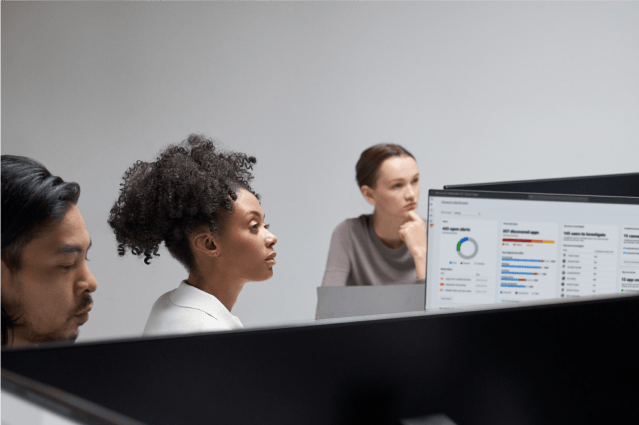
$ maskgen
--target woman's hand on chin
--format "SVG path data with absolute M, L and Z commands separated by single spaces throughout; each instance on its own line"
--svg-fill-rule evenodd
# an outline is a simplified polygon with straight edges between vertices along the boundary
M 427 230 L 424 221 L 417 215 L 415 211 L 411 210 L 406 215 L 406 222 L 401 226 L 399 231 L 400 237 L 408 247 L 409 251 L 415 260 L 418 278 L 422 278 L 425 277 L 425 263 L 427 247 Z

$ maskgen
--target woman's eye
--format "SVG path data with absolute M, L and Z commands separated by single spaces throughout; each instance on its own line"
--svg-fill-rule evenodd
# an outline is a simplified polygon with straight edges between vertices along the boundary
M 418 181 L 420 180 L 416 179 L 412 182 L 414 183 L 418 183 Z
M 257 230 L 258 225 L 256 224 L 252 226 L 249 228 L 252 230 Z
M 265 229 L 269 230 L 268 229 L 270 228 L 270 224 L 265 224 L 264 228 L 265 226 Z

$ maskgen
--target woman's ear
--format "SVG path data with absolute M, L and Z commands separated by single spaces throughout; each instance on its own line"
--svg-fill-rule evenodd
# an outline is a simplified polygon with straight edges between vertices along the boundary
M 219 254 L 219 248 L 215 237 L 213 236 L 208 228 L 202 229 L 197 229 L 192 233 L 191 238 L 191 243 L 194 254 L 197 253 L 203 254 L 209 257 L 217 257 Z
M 370 187 L 366 185 L 361 185 L 360 190 L 362 194 L 368 203 L 374 206 L 376 205 L 376 201 L 374 197 L 374 191 Z

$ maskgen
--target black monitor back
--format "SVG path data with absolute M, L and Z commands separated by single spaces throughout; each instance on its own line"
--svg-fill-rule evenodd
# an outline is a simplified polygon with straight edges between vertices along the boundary
M 401 419 L 443 413 L 458 424 L 519 424 L 612 423 L 629 414 L 637 419 L 635 405 L 639 368 L 636 356 L 636 331 L 639 320 L 639 295 L 605 299 L 398 318 L 370 321 L 111 342 L 2 352 L 2 368 L 61 389 L 148 424 L 396 424 Z
M 607 196 L 639 197 L 639 173 L 630 173 L 626 174 L 593 176 L 522 181 L 450 185 L 444 186 L 444 189 L 461 190 L 473 190 L 540 193 L 557 194 L 592 195 Z

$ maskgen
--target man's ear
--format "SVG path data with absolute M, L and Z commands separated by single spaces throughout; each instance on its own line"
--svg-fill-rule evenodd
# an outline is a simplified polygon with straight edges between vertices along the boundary
M 369 186 L 365 185 L 364 185 L 360 187 L 360 190 L 362 194 L 368 203 L 374 206 L 376 205 L 376 201 L 374 197 L 373 191 Z
M 17 302 L 16 285 L 17 281 L 13 281 L 11 274 L 11 271 L 7 265 L 3 260 L 0 260 L 0 300 L 2 300 L 2 307 L 5 311 L 5 313 L 9 313 L 8 306 L 13 305 L 15 306 Z M 9 314 L 14 314 L 14 312 Z M 11 330 L 8 331 L 11 333 Z
M 11 279 L 11 272 L 8 267 L 4 260 L 0 260 L 0 289 L 5 290 L 9 284 L 9 283 Z

